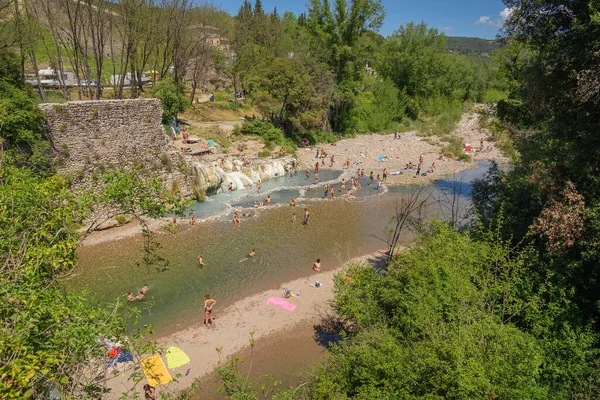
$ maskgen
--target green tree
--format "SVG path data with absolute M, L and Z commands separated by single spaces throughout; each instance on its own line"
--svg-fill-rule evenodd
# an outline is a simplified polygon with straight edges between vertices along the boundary
M 163 79 L 154 86 L 152 90 L 152 96 L 160 99 L 163 109 L 163 122 L 165 123 L 169 121 L 173 118 L 177 118 L 177 115 L 185 111 L 191 105 L 188 97 L 185 95 L 183 85 L 176 84 L 173 79 L 169 78 Z
M 359 89 L 358 81 L 364 68 L 363 60 L 357 55 L 357 50 L 360 39 L 370 30 L 376 31 L 381 27 L 385 13 L 384 9 L 379 0 L 354 1 L 336 0 L 331 6 L 328 0 L 311 0 L 308 6 L 308 15 L 306 26 L 312 37 L 312 50 L 319 60 L 327 64 L 336 78 L 337 85 L 333 96 L 329 121 L 331 127 L 334 131 L 343 133 L 352 131 L 354 127 L 352 115 L 355 104 L 355 96 Z

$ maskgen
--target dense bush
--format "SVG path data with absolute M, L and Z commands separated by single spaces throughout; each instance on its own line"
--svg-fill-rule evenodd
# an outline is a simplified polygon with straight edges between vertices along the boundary
M 517 252 L 491 232 L 458 233 L 440 222 L 429 227 L 411 251 L 396 258 L 385 272 L 378 272 L 367 266 L 353 266 L 336 277 L 334 308 L 352 324 L 355 334 L 349 334 L 327 354 L 325 364 L 318 368 L 312 387 L 312 399 L 357 398 L 361 399 L 438 398 L 519 398 L 540 399 L 574 397 L 595 397 L 599 394 L 595 383 L 599 377 L 596 366 L 597 351 L 594 346 L 598 338 L 589 325 L 572 318 L 569 294 L 545 279 L 543 271 L 539 277 L 532 276 L 531 270 L 540 271 L 537 253 L 528 247 Z
M 169 122 L 172 118 L 185 111 L 191 104 L 189 99 L 185 94 L 183 85 L 178 85 L 170 78 L 165 78 L 156 83 L 152 90 L 152 96 L 161 100 L 163 111 L 163 123 Z

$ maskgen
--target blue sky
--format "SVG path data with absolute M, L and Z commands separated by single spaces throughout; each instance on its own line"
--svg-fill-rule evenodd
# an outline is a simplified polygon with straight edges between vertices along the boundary
M 381 0 L 387 13 L 383 28 L 379 32 L 386 36 L 390 34 L 401 25 L 412 21 L 418 23 L 423 21 L 429 26 L 445 32 L 448 36 L 466 36 L 493 39 L 496 35 L 501 24 L 506 15 L 505 6 L 501 0 Z M 291 11 L 297 14 L 306 10 L 306 0 L 263 0 L 263 6 L 269 12 L 276 6 L 280 14 L 284 11 Z M 243 0 L 212 0 L 213 4 L 231 13 L 236 14 Z

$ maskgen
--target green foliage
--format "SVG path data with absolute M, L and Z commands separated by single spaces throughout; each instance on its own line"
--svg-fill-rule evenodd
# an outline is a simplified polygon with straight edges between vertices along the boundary
M 448 50 L 456 53 L 467 55 L 479 55 L 489 57 L 491 57 L 494 50 L 498 49 L 501 45 L 499 40 L 492 40 L 470 37 L 454 37 L 448 36 L 446 38 Z
M 49 169 L 49 153 L 50 145 L 43 137 L 41 131 L 43 120 L 43 113 L 36 105 L 31 92 L 23 88 L 23 83 L 16 57 L 5 49 L 0 52 L 0 146 L 2 150 L 0 162 L 19 165 L 26 165 L 45 172 Z
M 568 318 L 568 295 L 542 280 L 538 281 L 529 274 L 529 269 L 538 263 L 536 253 L 530 248 L 517 251 L 490 232 L 476 231 L 474 237 L 453 231 L 441 222 L 430 226 L 411 251 L 394 258 L 387 271 L 378 273 L 366 266 L 354 265 L 336 277 L 334 309 L 361 329 L 331 348 L 325 364 L 317 368 L 311 390 L 313 399 L 366 398 L 396 399 L 412 397 L 435 398 L 560 398 L 566 395 L 589 395 L 596 391 L 593 382 L 599 376 L 595 369 L 596 337 L 586 325 L 582 326 Z M 578 388 L 576 381 L 590 383 Z M 564 340 L 572 333 L 574 340 Z M 554 347 L 560 342 L 561 350 Z
M 462 137 L 452 136 L 447 136 L 442 138 L 443 143 L 444 141 L 448 143 L 442 147 L 441 151 L 444 155 L 457 158 L 459 160 L 470 161 L 471 159 L 470 155 L 466 154 L 464 150 L 464 145 Z
M 357 97 L 357 105 L 354 110 L 356 114 L 356 128 L 359 133 L 371 133 L 391 131 L 395 129 L 404 116 L 404 113 L 408 99 L 404 94 L 399 92 L 398 90 L 390 80 L 382 80 L 371 77 L 367 77 L 365 81 L 372 81 L 372 91 L 366 90 Z
M 490 104 L 494 104 L 507 99 L 508 95 L 508 93 L 504 91 L 499 90 L 490 88 L 485 91 L 481 100 L 482 103 Z
M 91 224 L 91 229 L 106 220 L 106 209 L 115 210 L 113 216 L 120 214 L 160 217 L 168 211 L 180 212 L 182 203 L 180 198 L 167 196 L 166 192 L 156 180 L 141 179 L 137 171 L 108 171 L 100 179 L 96 191 L 76 194 L 70 189 L 67 180 L 57 176 L 41 179 L 26 169 L 7 166 L 0 170 L 0 289 L 0 316 L 5 323 L 0 324 L 0 397 L 4 399 L 43 398 L 50 387 L 57 387 L 64 397 L 81 398 L 102 392 L 102 382 L 87 381 L 81 373 L 82 366 L 93 362 L 104 363 L 105 348 L 96 341 L 104 337 L 122 337 L 126 334 L 123 316 L 123 304 L 107 305 L 91 301 L 87 294 L 72 292 L 61 287 L 61 278 L 68 276 L 76 266 L 76 250 L 84 236 L 76 230 L 85 223 Z
M 445 110 L 445 106 L 441 107 L 436 104 L 462 103 L 468 100 L 480 100 L 484 94 L 490 74 L 490 65 L 462 55 L 446 52 L 446 38 L 435 29 L 429 28 L 423 23 L 419 24 L 409 23 L 395 31 L 381 47 L 376 65 L 377 70 L 385 77 L 391 79 L 399 90 L 404 91 L 408 97 L 407 112 L 414 120 L 422 112 L 430 116 L 436 115 Z
M 163 111 L 163 122 L 167 122 L 174 118 L 179 114 L 185 111 L 191 105 L 189 99 L 185 94 L 183 85 L 176 84 L 172 78 L 168 77 L 161 80 L 152 87 L 152 96 L 161 100 Z
M 262 138 L 266 142 L 264 143 L 282 144 L 284 140 L 283 132 L 279 129 L 273 126 L 270 122 L 258 120 L 254 120 L 249 122 L 244 123 L 241 129 L 241 133 L 245 135 L 256 135 Z

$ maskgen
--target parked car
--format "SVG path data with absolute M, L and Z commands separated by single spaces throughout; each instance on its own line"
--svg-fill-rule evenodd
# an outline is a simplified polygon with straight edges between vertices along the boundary
M 94 87 L 98 85 L 97 84 L 95 80 L 80 80 L 80 86 L 90 86 Z

